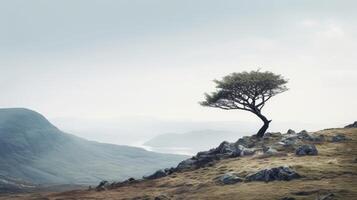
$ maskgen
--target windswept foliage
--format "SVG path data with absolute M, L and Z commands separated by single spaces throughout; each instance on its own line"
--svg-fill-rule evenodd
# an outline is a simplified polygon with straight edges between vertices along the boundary
M 257 71 L 234 73 L 224 77 L 222 80 L 215 80 L 217 91 L 213 92 L 210 94 L 205 93 L 205 101 L 200 102 L 201 105 L 229 110 L 233 110 L 235 109 L 248 111 L 253 113 L 263 120 L 264 125 L 257 135 L 262 137 L 268 127 L 271 120 L 268 120 L 265 116 L 261 114 L 261 109 L 265 106 L 266 102 L 274 96 L 287 90 L 285 85 L 288 81 L 281 76 L 268 71 L 264 72 Z

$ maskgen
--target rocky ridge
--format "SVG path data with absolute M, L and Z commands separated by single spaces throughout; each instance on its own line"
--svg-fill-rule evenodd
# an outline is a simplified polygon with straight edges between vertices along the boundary
M 100 191 L 119 187 L 146 180 L 150 180 L 162 178 L 172 174 L 195 170 L 200 168 L 212 166 L 217 162 L 224 159 L 251 156 L 256 156 L 262 158 L 277 156 L 283 156 L 289 153 L 295 154 L 297 156 L 311 156 L 318 155 L 318 150 L 315 145 L 325 141 L 332 142 L 341 142 L 348 139 L 347 137 L 337 134 L 331 137 L 327 137 L 323 135 L 309 133 L 305 130 L 298 132 L 290 129 L 284 134 L 279 132 L 271 133 L 266 133 L 263 138 L 258 138 L 255 136 L 245 136 L 241 138 L 236 142 L 232 143 L 225 141 L 221 143 L 218 147 L 198 153 L 194 156 L 179 163 L 177 167 L 161 169 L 150 175 L 138 180 L 131 178 L 121 182 L 116 182 L 110 183 L 106 181 L 102 181 L 96 188 L 97 191 Z M 222 184 L 231 184 L 246 181 L 266 181 L 283 180 L 287 181 L 301 177 L 300 175 L 288 166 L 279 166 L 281 167 L 264 169 L 243 177 L 239 176 L 233 172 L 230 172 L 218 178 Z

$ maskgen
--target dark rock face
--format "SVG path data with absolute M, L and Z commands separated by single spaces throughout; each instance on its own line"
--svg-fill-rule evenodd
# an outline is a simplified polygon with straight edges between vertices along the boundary
M 110 182 L 106 181 L 105 180 L 100 182 L 98 186 L 95 189 L 96 191 L 100 191 L 107 190 L 119 187 L 126 185 L 129 185 L 130 184 L 139 182 L 141 180 L 137 180 L 133 178 L 130 178 L 121 182 L 116 182 L 108 183 Z
M 324 141 L 324 136 L 322 135 L 316 136 L 308 133 L 308 132 L 304 130 L 298 133 L 292 133 L 292 132 L 286 136 L 285 136 L 284 140 L 290 140 L 286 142 L 290 144 L 294 141 L 291 141 L 294 140 L 298 139 L 307 141 L 316 142 L 320 142 Z
M 345 128 L 357 128 L 357 121 L 355 121 L 355 122 L 344 127 Z
M 291 181 L 289 180 L 300 178 L 301 176 L 297 173 L 288 167 L 276 167 L 278 168 L 274 168 L 266 169 L 262 170 L 247 176 L 246 179 L 246 181 L 264 181 L 266 182 L 278 180 L 279 181 Z
M 225 174 L 219 178 L 219 182 L 223 184 L 234 184 L 240 182 L 241 182 L 244 180 L 237 175 L 234 173 L 230 172 Z
M 296 136 L 298 135 L 292 134 L 288 136 L 281 139 L 280 144 L 281 144 L 285 147 L 294 146 L 298 144 L 299 142 L 299 138 Z
M 110 184 L 109 182 L 104 180 L 103 182 L 102 180 L 96 188 L 96 191 L 100 191 L 107 190 L 109 188 Z
M 294 130 L 290 129 L 287 131 L 287 134 L 295 134 L 296 132 Z
M 196 161 L 197 160 L 195 160 L 192 158 L 188 159 L 187 159 L 179 163 L 176 169 L 177 171 L 181 171 L 189 169 L 194 169 Z
M 275 132 L 271 133 L 272 132 L 268 132 L 264 134 L 263 138 L 274 137 L 280 137 L 283 135 L 279 132 Z
M 318 154 L 318 150 L 316 149 L 315 145 L 311 144 L 305 144 L 300 146 L 296 149 L 295 154 L 299 156 L 312 155 L 316 155 Z
M 347 136 L 340 134 L 338 134 L 334 136 L 331 138 L 332 143 L 333 142 L 339 142 L 343 141 L 350 140 L 350 139 L 346 137 Z
M 151 175 L 144 177 L 144 179 L 156 179 L 161 178 L 167 176 L 167 173 L 163 170 L 159 170 L 157 171 Z
M 255 146 L 256 142 L 256 140 L 255 136 L 250 136 L 252 137 L 246 136 L 245 136 L 241 138 L 236 142 L 236 145 L 241 145 L 247 148 L 251 148 Z
M 179 171 L 180 171 L 192 169 L 198 169 L 196 168 L 204 167 L 214 162 L 215 161 L 226 158 L 231 158 L 241 156 L 243 149 L 235 144 L 236 143 L 231 143 L 224 141 L 216 148 L 210 150 L 197 153 L 197 155 L 192 157 L 192 158 L 185 160 L 178 164 L 177 168 L 174 170 Z

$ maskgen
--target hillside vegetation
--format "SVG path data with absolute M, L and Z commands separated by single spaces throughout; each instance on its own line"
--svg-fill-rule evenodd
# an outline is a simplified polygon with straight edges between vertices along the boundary
M 86 140 L 63 132 L 54 126 L 40 114 L 27 109 L 17 108 L 10 109 L 0 109 L 0 191 L 15 187 L 17 185 L 25 189 L 40 184 L 44 185 L 55 184 L 95 184 L 103 179 L 112 180 L 121 180 L 130 177 L 140 177 L 149 173 L 158 168 L 174 166 L 181 160 L 185 158 L 184 156 L 165 154 L 150 152 L 140 148 L 100 143 Z M 23 182 L 27 184 L 16 184 Z
M 264 153 L 257 148 L 253 155 L 242 156 L 222 159 L 204 165 L 196 169 L 179 171 L 170 174 L 164 177 L 151 180 L 134 181 L 105 188 L 99 191 L 94 189 L 90 190 L 79 190 L 60 193 L 35 194 L 23 196 L 6 197 L 6 199 L 48 199 L 52 200 L 67 199 L 143 199 L 149 200 L 154 199 L 158 200 L 167 199 L 226 199 L 262 200 L 271 199 L 299 200 L 316 199 L 323 200 L 334 199 L 346 199 L 350 200 L 357 199 L 357 128 L 346 128 L 344 129 L 328 129 L 309 134 L 313 139 L 303 143 L 316 145 L 318 151 L 317 155 L 296 156 L 294 149 L 284 147 L 273 153 Z M 289 181 L 280 180 L 268 181 L 243 181 L 232 184 L 223 184 L 219 179 L 224 175 L 232 171 L 240 177 L 246 177 L 263 169 L 272 168 L 281 166 L 288 167 L 298 173 L 300 177 Z M 258 144 L 269 146 L 288 136 L 276 134 L 271 134 Z

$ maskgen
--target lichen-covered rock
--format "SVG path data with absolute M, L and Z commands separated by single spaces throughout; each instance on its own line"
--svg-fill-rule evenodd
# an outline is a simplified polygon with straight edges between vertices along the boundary
M 216 148 L 214 148 L 208 151 L 205 151 L 197 153 L 196 155 L 189 159 L 183 161 L 173 170 L 180 171 L 192 169 L 196 169 L 202 167 L 204 167 L 211 164 L 215 161 L 226 158 L 230 158 L 237 157 L 241 155 L 242 149 L 238 147 L 235 143 L 231 143 L 224 141 Z
M 219 178 L 219 182 L 223 184 L 234 184 L 240 182 L 241 182 L 244 180 L 237 175 L 237 174 L 230 172 L 229 172 L 225 174 L 220 177 Z
M 292 134 L 288 136 L 286 136 L 280 140 L 279 144 L 280 144 L 286 147 L 293 146 L 297 145 L 299 142 L 299 138 L 296 136 L 298 135 Z
M 240 156 L 246 156 L 256 154 L 254 153 L 258 150 L 254 148 L 247 148 L 241 145 L 240 146 L 239 144 L 238 149 L 240 149 Z
M 269 132 L 265 133 L 263 137 L 265 138 L 270 137 L 280 137 L 283 135 L 279 132 Z
M 305 144 L 300 146 L 296 149 L 295 154 L 299 156 L 312 155 L 317 155 L 318 153 L 318 151 L 316 147 L 314 146 L 316 145 L 310 144 Z
M 226 141 L 224 141 L 216 148 L 209 151 L 208 154 L 212 155 L 212 154 L 216 155 L 220 155 L 221 154 L 225 156 L 232 157 L 236 157 L 240 155 L 240 149 L 236 147 L 234 143 L 230 143 Z
M 147 179 L 156 179 L 164 177 L 168 175 L 164 170 L 157 170 L 156 172 L 151 175 L 144 177 L 142 178 Z
M 338 134 L 334 136 L 331 138 L 332 143 L 333 142 L 339 142 L 343 141 L 350 140 L 349 138 L 344 135 L 340 134 Z
M 253 136 L 245 136 L 241 138 L 235 143 L 237 147 L 238 146 L 241 145 L 247 148 L 253 148 L 255 146 L 256 142 L 256 138 Z
M 257 172 L 249 175 L 246 177 L 246 181 L 264 181 L 266 182 L 278 180 L 276 181 L 288 181 L 294 179 L 300 178 L 301 176 L 293 170 L 288 167 L 281 167 L 283 166 L 279 167 L 267 169 L 264 169 Z
M 310 134 L 305 130 L 302 131 L 296 134 L 299 139 L 308 141 L 317 142 L 322 142 L 324 140 L 324 136 L 322 135 L 316 135 Z
M 272 147 L 267 147 L 263 149 L 264 154 L 267 155 L 274 155 L 278 154 L 278 151 Z
M 192 159 L 194 158 L 190 158 L 185 160 L 181 162 L 180 162 L 176 168 L 177 171 L 181 171 L 190 169 L 194 169 L 196 160 Z

